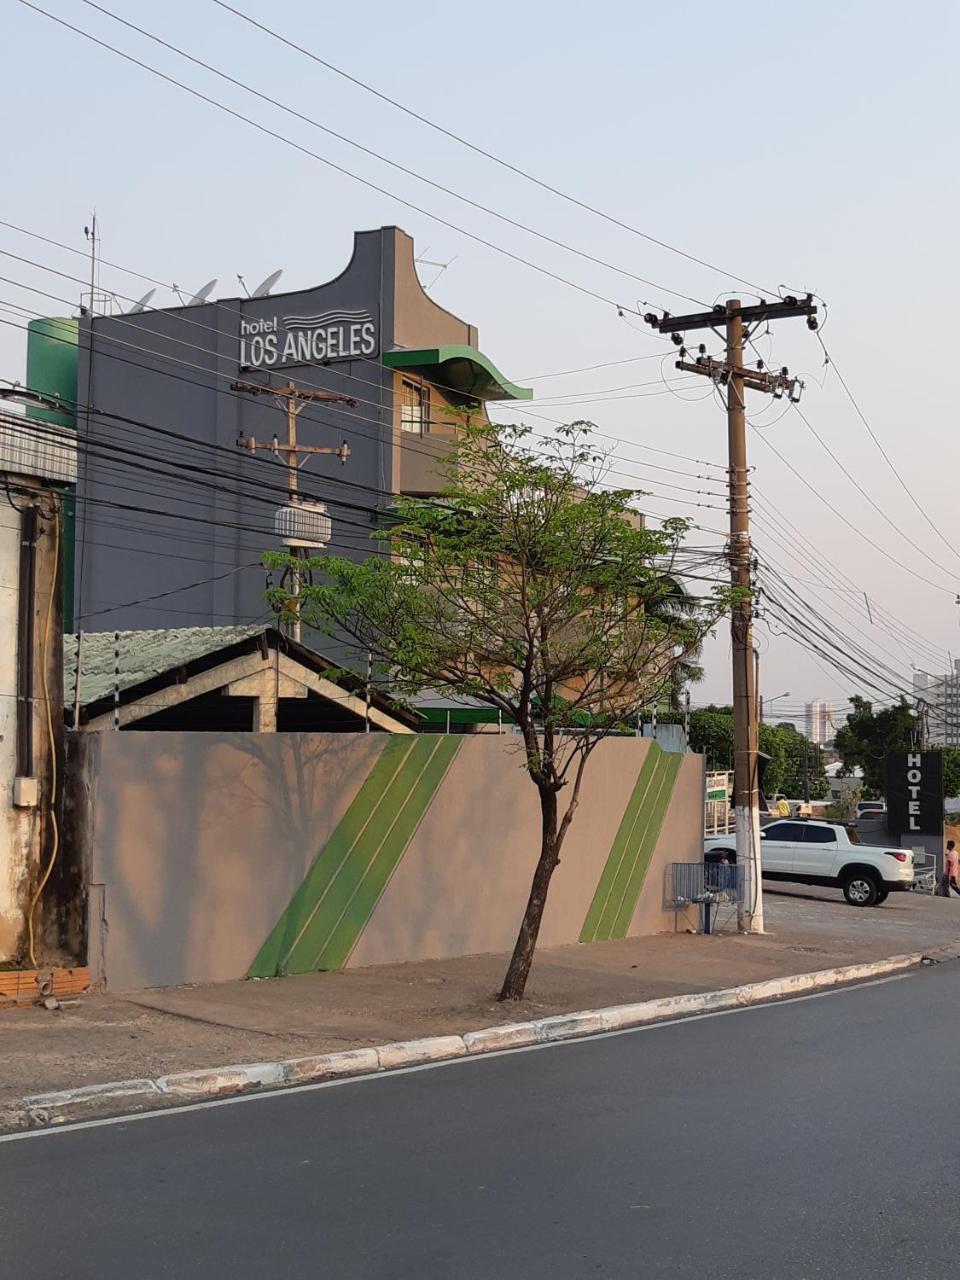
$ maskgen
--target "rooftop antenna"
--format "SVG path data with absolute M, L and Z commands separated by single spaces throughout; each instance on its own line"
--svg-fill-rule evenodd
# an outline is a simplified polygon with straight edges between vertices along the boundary
M 266 277 L 254 290 L 250 296 L 254 298 L 258 298 L 268 296 L 283 274 L 283 269 L 278 269 Z
M 152 288 L 136 302 L 130 310 L 129 314 L 137 314 L 144 311 L 156 293 L 156 289 Z
M 436 274 L 431 281 L 423 286 L 425 290 L 432 288 L 437 282 L 446 269 L 450 267 L 456 259 L 457 254 L 447 262 L 439 262 L 430 260 L 424 257 L 415 257 L 415 264 L 425 265 L 437 268 Z M 424 252 L 429 252 L 429 247 Z
M 218 282 L 217 278 L 213 278 L 203 285 L 201 289 L 191 298 L 189 305 L 194 306 L 200 305 L 206 302 Z
M 182 307 L 188 305 L 184 298 L 179 286 L 175 283 L 171 283 L 171 289 L 176 295 Z
M 89 310 L 90 314 L 94 315 L 94 303 L 97 281 L 98 264 L 97 257 L 97 248 L 100 238 L 98 232 L 98 228 L 96 211 L 94 209 L 90 224 L 84 226 L 84 235 L 90 245 L 90 281 Z
M 237 278 L 247 298 L 251 296 L 250 292 L 247 287 L 243 275 L 237 272 Z

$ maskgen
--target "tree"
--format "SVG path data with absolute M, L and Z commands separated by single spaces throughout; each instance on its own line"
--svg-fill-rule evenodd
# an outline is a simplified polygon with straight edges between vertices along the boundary
M 804 751 L 811 798 L 823 798 L 829 790 L 819 750 L 791 725 L 785 723 L 779 725 L 761 724 L 759 735 L 759 749 L 767 758 L 763 778 L 763 788 L 767 797 L 781 791 L 794 799 L 803 795 Z M 733 716 L 731 707 L 710 706 L 691 713 L 690 721 L 690 746 L 692 750 L 705 755 L 708 770 L 731 770 L 733 766 Z
M 952 798 L 960 796 L 960 748 L 946 745 L 943 749 L 943 785 L 945 798 Z
M 386 552 L 357 562 L 337 557 L 309 561 L 273 556 L 271 561 L 300 576 L 299 616 L 309 625 L 347 635 L 389 669 L 393 693 L 410 696 L 427 687 L 489 704 L 515 723 L 521 735 L 524 766 L 539 796 L 541 827 L 539 854 L 517 939 L 500 994 L 502 1000 L 523 998 L 549 887 L 576 810 L 588 760 L 599 741 L 632 725 L 640 711 L 667 690 L 677 663 L 690 658 L 731 598 L 721 588 L 683 612 L 660 607 L 676 583 L 672 571 L 688 522 L 668 519 L 656 530 L 645 528 L 632 509 L 638 491 L 604 487 L 605 460 L 590 446 L 587 423 L 561 427 L 544 448 L 532 448 L 527 429 L 464 421 L 443 471 L 449 481 L 440 499 L 397 496 L 383 539 Z M 282 589 L 271 596 L 281 607 L 290 595 Z
M 684 693 L 688 686 L 703 679 L 703 669 L 701 665 L 702 641 L 687 656 L 676 663 L 672 671 L 669 686 L 669 706 L 671 713 L 682 713 Z M 648 611 L 667 619 L 688 617 L 697 613 L 699 605 L 696 597 L 686 591 L 682 583 L 676 579 L 665 580 L 665 591 L 661 599 L 648 605 Z
M 829 787 L 819 747 L 804 736 L 791 723 L 782 723 L 772 727 L 783 749 L 783 775 L 780 786 L 776 789 L 791 797 L 802 797 L 806 786 L 810 799 L 821 799 L 828 795 Z
M 887 752 L 916 749 L 918 728 L 916 715 L 904 698 L 894 705 L 874 712 L 871 702 L 855 695 L 850 698 L 852 709 L 844 725 L 837 730 L 835 743 L 847 774 L 859 766 L 863 772 L 864 792 L 874 796 L 882 796 L 885 792 L 885 757 Z

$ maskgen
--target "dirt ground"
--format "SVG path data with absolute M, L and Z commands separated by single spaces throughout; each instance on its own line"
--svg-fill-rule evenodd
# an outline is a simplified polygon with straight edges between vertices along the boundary
M 37 1008 L 0 1008 L 0 1108 L 26 1094 L 230 1063 L 277 1059 L 434 1034 L 455 1033 L 502 1022 L 733 985 L 915 951 L 960 951 L 960 900 L 895 894 L 878 910 L 849 908 L 832 889 L 798 889 L 766 896 L 768 933 L 761 937 L 738 937 L 728 918 L 725 931 L 710 936 L 678 934 L 592 945 L 542 949 L 535 962 L 525 1002 L 501 1006 L 494 997 L 508 957 L 493 955 L 261 980 L 83 996 L 75 1005 L 50 1012 Z

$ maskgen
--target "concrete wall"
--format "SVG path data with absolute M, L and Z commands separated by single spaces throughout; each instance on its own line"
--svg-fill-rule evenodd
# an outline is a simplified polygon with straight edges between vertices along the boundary
M 386 735 L 277 735 L 159 733 L 138 735 L 88 734 L 88 758 L 76 781 L 90 794 L 91 888 L 91 965 L 101 957 L 110 986 L 117 989 L 507 950 L 513 945 L 538 852 L 538 801 L 512 736 L 425 736 L 388 740 Z M 583 796 L 552 885 L 541 938 L 546 945 L 576 942 L 622 836 L 653 745 L 637 738 L 602 742 L 588 767 Z M 676 775 L 638 868 L 637 898 L 618 935 L 673 929 L 674 916 L 663 908 L 664 869 L 670 861 L 698 860 L 702 851 L 703 771 L 701 758 L 687 755 L 670 763 Z

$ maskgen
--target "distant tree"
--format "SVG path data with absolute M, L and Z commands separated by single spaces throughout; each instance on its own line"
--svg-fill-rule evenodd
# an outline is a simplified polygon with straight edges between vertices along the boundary
M 702 680 L 704 672 L 701 663 L 703 645 L 701 641 L 686 657 L 678 660 L 671 673 L 668 691 L 667 705 L 672 713 L 679 715 L 683 710 L 684 695 L 689 686 Z M 663 596 L 649 607 L 655 615 L 663 617 L 668 623 L 676 619 L 684 619 L 696 615 L 701 607 L 697 598 L 687 591 L 678 579 L 665 579 Z
M 540 799 L 541 841 L 530 890 L 500 999 L 522 999 L 553 874 L 578 804 L 585 768 L 599 741 L 634 724 L 639 713 L 669 690 L 678 664 L 691 658 L 733 596 L 722 588 L 683 609 L 666 604 L 676 590 L 675 558 L 689 525 L 671 518 L 652 531 L 632 515 L 638 491 L 605 487 L 606 464 L 589 443 L 582 422 L 561 428 L 546 447 L 531 448 L 528 429 L 465 421 L 443 470 L 450 480 L 440 499 L 394 498 L 391 525 L 382 533 L 385 552 L 360 561 L 324 556 L 308 561 L 276 555 L 267 558 L 300 578 L 299 611 L 306 624 L 349 636 L 389 670 L 393 692 L 411 696 L 426 687 L 477 700 L 497 709 L 520 730 L 525 769 Z M 270 596 L 279 609 L 291 609 L 291 593 L 284 587 Z
M 801 797 L 804 792 L 804 779 L 806 779 L 811 800 L 825 798 L 829 793 L 829 787 L 819 747 L 801 734 L 791 723 L 781 723 L 773 727 L 782 745 L 784 754 L 784 772 L 780 790 L 792 798 Z
M 949 746 L 943 748 L 943 775 L 944 797 L 954 798 L 960 795 L 960 748 Z
M 825 798 L 829 789 L 820 754 L 815 745 L 811 743 L 790 724 L 771 725 L 766 723 L 760 726 L 759 749 L 767 758 L 762 787 L 767 797 L 781 791 L 793 799 L 803 795 L 804 750 L 806 749 L 811 799 Z M 690 719 L 690 746 L 692 750 L 705 755 L 708 770 L 731 770 L 734 758 L 732 707 L 710 706 L 692 712 Z
M 853 694 L 850 700 L 852 707 L 845 724 L 836 731 L 835 743 L 846 773 L 851 774 L 857 766 L 863 770 L 863 793 L 873 796 L 885 795 L 885 759 L 887 752 L 916 749 L 918 727 L 916 714 L 904 698 L 893 706 L 874 711 L 871 702 Z

